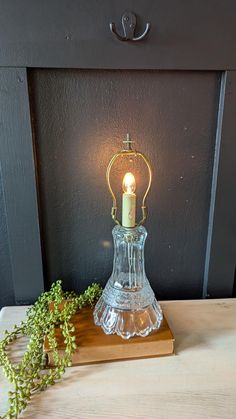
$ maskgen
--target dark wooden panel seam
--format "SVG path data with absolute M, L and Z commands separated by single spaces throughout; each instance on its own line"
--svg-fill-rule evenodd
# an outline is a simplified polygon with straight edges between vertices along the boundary
M 236 72 L 229 71 L 222 74 L 221 90 L 220 95 L 216 139 L 215 158 L 213 174 L 211 201 L 209 217 L 209 223 L 203 292 L 203 297 L 228 297 L 232 295 L 235 273 L 236 251 L 236 197 L 235 193 L 236 163 L 235 135 L 236 129 L 235 113 L 236 103 Z
M 216 134 L 215 149 L 214 162 L 212 180 L 211 197 L 209 213 L 209 219 L 207 240 L 206 253 L 204 273 L 203 290 L 203 298 L 207 297 L 208 282 L 209 268 L 211 252 L 212 238 L 214 218 L 214 214 L 216 198 L 216 194 L 217 184 L 219 165 L 220 152 L 222 129 L 223 118 L 225 98 L 225 93 L 227 77 L 227 72 L 222 73 L 221 81 L 220 92 L 218 113 Z
M 1 106 L 1 130 L 0 153 L 7 221 L 9 242 L 10 247 L 13 281 L 16 303 L 30 303 L 35 300 L 39 294 L 44 289 L 43 280 L 38 217 L 37 200 L 34 167 L 34 163 L 32 143 L 32 138 L 26 69 L 9 68 L 0 70 Z

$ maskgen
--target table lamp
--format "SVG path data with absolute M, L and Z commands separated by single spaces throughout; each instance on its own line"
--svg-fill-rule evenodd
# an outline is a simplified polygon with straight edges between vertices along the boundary
M 101 297 L 95 306 L 94 317 L 95 324 L 102 327 L 103 331 L 107 334 L 116 334 L 127 340 L 134 336 L 147 336 L 153 331 L 160 328 L 163 317 L 161 308 L 156 299 L 145 272 L 144 257 L 144 248 L 147 232 L 143 225 L 146 219 L 147 215 L 146 199 L 150 189 L 152 181 L 152 172 L 150 164 L 147 158 L 144 154 L 132 148 L 132 142 L 128 133 L 123 149 L 115 154 L 111 159 L 107 167 L 106 178 L 108 188 L 111 194 L 113 203 L 111 213 L 112 218 L 116 224 L 112 231 L 114 243 L 114 252 L 113 271 L 104 289 Z M 123 189 L 122 200 L 122 221 L 117 220 L 117 200 L 111 185 L 110 176 L 112 167 L 116 161 L 126 158 L 129 163 L 136 159 L 140 159 L 146 164 L 148 176 L 147 188 L 142 199 L 141 209 L 142 215 L 140 222 L 136 223 L 136 208 L 137 190 L 135 177 L 131 171 L 126 172 L 121 183 Z

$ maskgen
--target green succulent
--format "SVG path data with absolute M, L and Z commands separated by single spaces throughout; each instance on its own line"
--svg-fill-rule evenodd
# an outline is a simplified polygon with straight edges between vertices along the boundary
M 43 390 L 52 385 L 64 374 L 66 367 L 71 366 L 71 358 L 73 353 L 76 349 L 75 337 L 73 336 L 74 328 L 70 318 L 75 314 L 77 310 L 87 305 L 93 306 L 101 295 L 102 289 L 100 285 L 95 283 L 88 287 L 84 294 L 78 295 L 73 292 L 64 292 L 62 289 L 62 281 L 59 280 L 54 283 L 49 291 L 42 294 L 35 303 L 27 312 L 26 320 L 21 322 L 19 326 L 15 325 L 11 332 L 5 331 L 5 336 L 0 342 L 0 363 L 7 378 L 13 385 L 14 390 L 9 393 L 9 407 L 7 413 L 0 418 L 15 419 L 24 410 L 34 393 L 38 390 Z M 10 360 L 7 354 L 7 347 L 21 336 L 27 336 L 29 340 L 26 351 L 18 364 L 13 364 Z M 48 337 L 48 342 L 54 357 L 55 367 L 45 369 L 46 365 L 46 356 L 42 349 L 45 335 Z M 65 345 L 65 353 L 63 357 L 59 356 L 57 349 L 57 343 L 54 332 L 55 326 L 60 324 Z M 60 311 L 59 305 L 64 300 L 68 300 Z M 54 309 L 49 312 L 49 304 L 54 302 Z

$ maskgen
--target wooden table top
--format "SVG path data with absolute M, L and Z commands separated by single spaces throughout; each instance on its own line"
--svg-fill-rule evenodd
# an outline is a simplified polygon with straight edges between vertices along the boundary
M 162 308 L 176 339 L 176 356 L 99 364 L 69 368 L 63 379 L 54 386 L 34 396 L 30 405 L 21 418 L 69 418 L 88 419 L 92 418 L 115 419 L 200 419 L 205 418 L 236 419 L 236 299 L 219 299 L 217 300 L 197 300 L 161 302 Z M 25 317 L 26 307 L 4 307 L 0 313 L 0 334 Z M 7 394 L 10 388 L 0 369 L 0 417 L 6 410 Z

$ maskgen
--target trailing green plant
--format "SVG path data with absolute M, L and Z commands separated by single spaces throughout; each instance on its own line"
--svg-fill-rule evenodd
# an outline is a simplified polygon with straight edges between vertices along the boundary
M 36 391 L 45 389 L 61 378 L 65 371 L 66 367 L 71 366 L 71 357 L 76 348 L 75 336 L 72 334 L 75 330 L 70 318 L 75 314 L 77 310 L 87 305 L 93 306 L 100 296 L 102 290 L 100 285 L 95 283 L 88 287 L 84 294 L 78 295 L 73 292 L 64 292 L 61 285 L 62 281 L 59 280 L 54 283 L 49 291 L 42 294 L 31 308 L 27 311 L 26 320 L 21 322 L 19 326 L 15 325 L 11 332 L 5 331 L 5 336 L 0 342 L 0 363 L 7 378 L 13 385 L 13 391 L 9 392 L 9 407 L 7 413 L 0 418 L 12 419 L 17 417 L 26 407 L 31 398 Z M 29 339 L 26 351 L 18 364 L 13 364 L 10 359 L 7 353 L 7 346 L 22 336 L 27 336 Z M 45 334 L 48 338 L 49 345 L 54 357 L 55 367 L 46 369 L 46 355 L 43 351 L 43 345 Z M 63 356 L 59 356 L 57 349 L 57 343 L 54 332 L 55 326 L 60 324 L 65 345 L 65 352 Z M 49 310 L 49 303 L 53 303 L 53 310 Z M 65 300 L 66 301 L 62 308 L 58 306 Z

